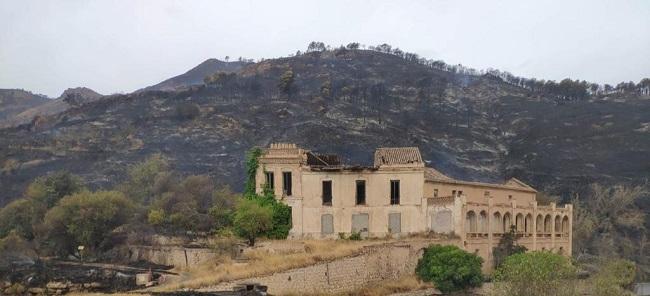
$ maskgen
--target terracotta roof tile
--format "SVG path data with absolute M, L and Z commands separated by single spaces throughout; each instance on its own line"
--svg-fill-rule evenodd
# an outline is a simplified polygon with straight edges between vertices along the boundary
M 379 148 L 375 151 L 374 160 L 374 165 L 378 167 L 384 165 L 410 165 L 423 166 L 423 161 L 419 149 L 416 147 L 398 147 L 394 148 Z

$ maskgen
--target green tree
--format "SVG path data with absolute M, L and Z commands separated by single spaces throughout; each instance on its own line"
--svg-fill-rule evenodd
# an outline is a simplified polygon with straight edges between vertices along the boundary
M 74 252 L 74 248 L 78 245 L 83 245 L 92 252 L 100 246 L 115 228 L 127 222 L 133 209 L 133 203 L 120 192 L 114 191 L 99 191 L 95 192 L 83 191 L 63 198 L 58 204 L 46 213 L 44 223 L 48 243 L 57 254 L 69 254 Z
M 153 209 L 151 210 L 150 210 L 147 217 L 147 221 L 150 225 L 157 226 L 162 226 L 166 221 L 165 213 L 164 210 L 160 209 Z
M 60 171 L 38 178 L 29 185 L 26 191 L 26 196 L 34 200 L 43 204 L 48 208 L 53 207 L 62 197 L 81 191 L 85 188 L 81 179 L 77 176 L 71 174 L 65 171 Z
M 467 252 L 455 246 L 430 245 L 424 252 L 423 256 L 419 261 L 416 268 L 416 273 L 420 279 L 433 283 L 441 292 L 446 293 L 457 291 L 473 287 L 477 287 L 481 285 L 483 280 L 481 269 L 483 260 L 478 256 Z
M 494 292 L 498 295 L 527 296 L 560 295 L 575 295 L 575 283 L 571 282 L 576 278 L 576 270 L 569 260 L 564 256 L 544 251 L 534 251 L 532 252 L 515 254 L 506 258 L 501 266 L 494 272 L 495 288 Z
M 26 199 L 24 198 L 13 201 L 0 210 L 0 238 L 7 236 L 11 231 L 15 231 L 16 234 L 27 240 L 32 240 L 35 236 L 35 228 L 40 222 L 46 210 L 44 205 L 31 199 Z
M 272 228 L 272 207 L 261 205 L 258 201 L 254 200 L 243 199 L 238 205 L 233 218 L 233 223 L 237 234 L 241 237 L 247 239 L 250 246 L 255 244 L 256 239 Z
M 516 232 L 516 227 L 511 224 L 510 231 L 504 234 L 499 241 L 497 247 L 493 249 L 494 267 L 498 268 L 508 256 L 515 254 L 527 252 L 527 248 L 516 243 L 517 239 Z
M 240 200 L 241 196 L 232 192 L 228 186 L 225 186 L 213 192 L 213 206 L 209 209 L 209 213 L 213 220 L 213 230 L 220 230 L 227 227 L 232 226 L 232 216 L 234 212 L 234 208 L 238 200 Z
M 135 164 L 129 167 L 128 172 L 128 181 L 124 183 L 120 186 L 120 190 L 130 199 L 134 201 L 148 206 L 154 198 L 155 188 L 164 188 L 163 181 L 168 181 L 170 177 L 169 172 L 169 162 L 160 154 L 154 154 L 143 162 Z
M 278 88 L 280 92 L 286 95 L 290 98 L 294 90 L 294 82 L 295 76 L 294 72 L 290 69 L 281 74 L 280 81 L 278 84 Z

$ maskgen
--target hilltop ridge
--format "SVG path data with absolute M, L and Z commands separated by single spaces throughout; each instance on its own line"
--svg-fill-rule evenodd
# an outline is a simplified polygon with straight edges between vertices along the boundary
M 383 52 L 355 49 L 319 51 L 243 65 L 236 71 L 219 71 L 204 83 L 166 90 L 143 90 L 135 93 L 106 96 L 20 126 L 0 130 L 0 136 L 5 140 L 0 147 L 0 185 L 8 189 L 0 194 L 0 205 L 18 197 L 29 180 L 52 171 L 64 169 L 83 176 L 94 187 L 108 186 L 123 180 L 127 165 L 143 159 L 153 153 L 163 153 L 182 174 L 209 174 L 219 182 L 240 189 L 244 178 L 244 152 L 254 146 L 265 146 L 274 141 L 293 142 L 316 151 L 336 153 L 353 163 L 370 163 L 370 154 L 376 147 L 418 146 L 427 164 L 456 179 L 499 182 L 514 176 L 542 190 L 567 196 L 591 182 L 640 182 L 648 177 L 650 158 L 650 100 L 628 93 L 572 100 L 560 99 L 555 95 L 508 83 L 491 75 L 474 75 L 459 71 L 449 71 Z

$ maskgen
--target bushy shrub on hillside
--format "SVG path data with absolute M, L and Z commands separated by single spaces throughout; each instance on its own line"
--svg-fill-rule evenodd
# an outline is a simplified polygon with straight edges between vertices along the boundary
M 126 222 L 131 216 L 134 204 L 121 193 L 116 191 L 104 191 L 92 192 L 84 191 L 65 197 L 54 207 L 47 212 L 44 219 L 47 243 L 61 255 L 73 253 L 77 246 L 82 245 L 90 251 L 97 250 L 109 235 L 112 230 Z
M 494 275 L 495 283 L 495 294 L 500 295 L 527 296 L 560 295 L 575 295 L 575 284 L 576 270 L 567 257 L 545 251 L 535 251 L 527 253 L 521 253 L 512 255 L 506 258 L 501 266 L 496 270 Z
M 33 181 L 28 187 L 26 191 L 26 195 L 27 197 L 43 204 L 48 208 L 52 207 L 63 197 L 74 193 L 82 191 L 85 187 L 80 177 L 71 174 L 65 171 L 60 171 L 48 175 L 44 177 L 40 177 Z
M 19 199 L 10 203 L 0 210 L 0 238 L 7 236 L 11 231 L 15 231 L 16 234 L 25 239 L 30 240 L 35 237 L 35 228 L 38 224 L 45 213 L 46 209 L 44 205 L 31 199 Z
M 481 269 L 483 260 L 478 256 L 467 252 L 455 246 L 450 246 L 432 245 L 426 249 L 416 268 L 416 274 L 424 281 L 432 282 L 441 292 L 446 293 L 481 286 L 483 279 Z

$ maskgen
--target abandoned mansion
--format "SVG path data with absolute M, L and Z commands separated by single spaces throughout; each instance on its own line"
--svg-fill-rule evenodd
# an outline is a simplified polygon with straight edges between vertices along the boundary
M 261 192 L 265 186 L 271 187 L 277 198 L 292 207 L 292 226 L 290 237 L 335 238 L 341 233 L 357 232 L 366 237 L 400 236 L 406 234 L 426 232 L 453 233 L 459 237 L 465 249 L 479 253 L 484 258 L 489 258 L 491 251 L 498 243 L 500 237 L 514 226 L 520 243 L 531 250 L 550 250 L 566 254 L 571 254 L 572 232 L 572 205 L 557 206 L 553 203 L 538 206 L 536 199 L 537 191 L 519 180 L 512 178 L 501 184 L 496 184 L 456 180 L 424 165 L 419 149 L 414 147 L 378 148 L 374 155 L 374 166 L 353 166 L 343 164 L 338 156 L 317 154 L 290 144 L 277 143 L 263 150 L 256 176 L 256 191 Z

